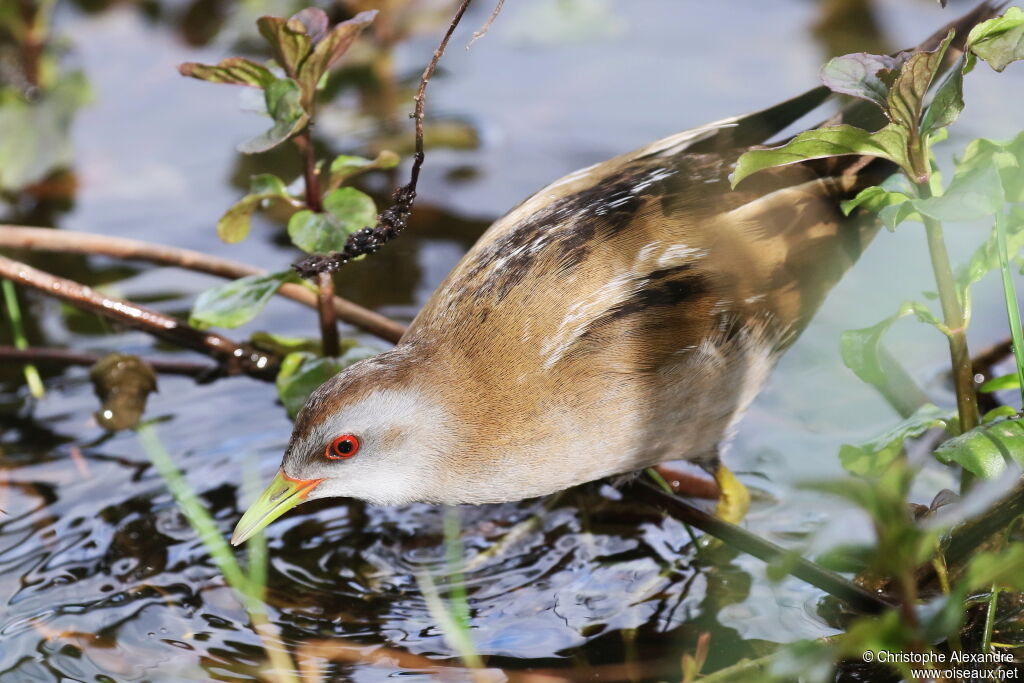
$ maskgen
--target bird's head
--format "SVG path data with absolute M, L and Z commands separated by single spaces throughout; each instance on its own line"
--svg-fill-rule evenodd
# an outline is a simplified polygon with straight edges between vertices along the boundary
M 353 365 L 315 390 L 299 413 L 280 470 L 262 495 L 250 506 L 237 525 L 231 540 L 237 546 L 292 508 L 308 500 L 331 497 L 352 497 L 383 506 L 438 499 L 442 494 L 442 462 L 453 446 L 446 430 L 448 418 L 428 393 L 414 384 L 415 373 L 407 373 L 402 352 L 391 351 Z

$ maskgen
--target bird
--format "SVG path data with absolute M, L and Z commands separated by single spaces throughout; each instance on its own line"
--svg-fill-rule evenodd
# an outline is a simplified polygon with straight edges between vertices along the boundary
M 438 287 L 394 348 L 349 366 L 315 390 L 297 416 L 278 474 L 237 523 L 231 542 L 236 546 L 303 501 L 331 497 L 357 498 L 375 505 L 497 503 L 547 495 L 580 484 L 684 459 L 712 471 L 721 491 L 718 513 L 725 519 L 741 519 L 750 501 L 745 488 L 721 462 L 720 451 L 781 355 L 804 329 L 830 289 L 859 256 L 879 228 L 876 220 L 862 212 L 846 218 L 839 204 L 893 174 L 893 163 L 871 156 L 844 156 L 768 169 L 731 188 L 730 175 L 743 152 L 761 146 L 833 97 L 826 87 L 818 87 L 771 107 L 687 130 L 558 179 L 518 205 L 487 230 Z M 861 103 L 846 106 L 823 124 L 854 123 L 873 130 L 881 126 L 879 111 Z M 960 35 L 995 9 L 985 3 L 952 24 Z M 925 50 L 947 34 L 945 28 L 917 47 Z

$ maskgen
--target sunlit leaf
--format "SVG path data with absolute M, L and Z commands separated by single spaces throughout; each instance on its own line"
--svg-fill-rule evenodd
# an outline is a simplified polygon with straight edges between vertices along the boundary
M 275 199 L 291 200 L 284 183 L 278 178 L 271 174 L 261 174 L 251 177 L 250 190 L 252 191 L 227 210 L 218 221 L 217 226 L 218 236 L 224 241 L 230 243 L 240 242 L 246 238 L 251 228 L 251 216 L 254 211 L 259 208 L 264 200 Z
M 1018 543 L 1013 543 L 998 552 L 982 552 L 975 555 L 970 559 L 963 579 L 963 583 L 968 591 L 989 589 L 993 584 L 1015 590 L 1024 590 L 1024 544 Z
M 303 27 L 303 31 L 314 45 L 324 38 L 327 32 L 329 25 L 329 18 L 326 12 L 322 9 L 318 7 L 308 7 L 299 11 L 290 17 L 290 21 L 298 21 Z
M 953 30 L 947 36 L 934 51 L 915 53 L 904 63 L 887 96 L 887 112 L 891 121 L 909 131 L 916 131 L 919 127 L 924 106 L 924 99 L 942 63 L 943 58 L 953 36 Z
M 294 418 L 308 399 L 309 395 L 318 387 L 336 374 L 350 365 L 376 354 L 376 350 L 358 346 L 348 349 L 339 359 L 318 357 L 308 352 L 292 352 L 284 358 L 276 380 L 278 395 L 289 416 Z
M 69 131 L 72 119 L 77 110 L 92 99 L 91 89 L 83 74 L 75 72 L 61 76 L 50 90 L 44 91 L 31 101 L 0 88 L 0 189 L 19 190 L 28 185 L 40 181 L 54 171 L 70 165 L 72 161 L 72 151 Z
M 960 164 L 954 177 L 944 194 L 931 198 L 916 200 L 913 205 L 919 212 L 941 221 L 965 221 L 992 215 L 1003 209 L 1004 195 L 997 168 L 993 165 L 972 164 L 968 165 Z
M 982 138 L 969 143 L 962 158 L 957 161 L 957 167 L 965 172 L 994 167 L 998 173 L 1000 182 L 1007 201 L 1016 202 L 1024 202 L 1024 131 L 1008 142 L 1004 143 Z
M 346 236 L 364 227 L 375 225 L 377 215 L 376 206 L 372 198 L 357 189 L 349 187 L 344 187 L 331 191 L 324 199 L 324 210 L 332 217 L 332 222 L 343 230 Z
M 983 383 L 978 389 L 979 392 L 990 393 L 1003 390 L 1014 389 L 1019 389 L 1020 385 L 1017 373 L 1012 373 L 992 378 Z
M 970 288 L 973 284 L 981 280 L 987 273 L 1000 268 L 1000 262 L 994 229 L 983 244 L 976 249 L 968 263 L 956 272 L 957 285 L 961 293 L 961 299 L 966 301 L 968 297 Z M 1018 253 L 1024 246 L 1024 225 L 1011 223 L 1008 232 L 1008 248 L 1011 256 Z
M 309 54 L 312 48 L 312 40 L 306 33 L 306 26 L 299 20 L 294 18 L 287 20 L 280 17 L 266 16 L 257 19 L 257 26 L 260 33 L 270 45 L 274 58 L 289 77 L 293 78 L 297 76 L 300 64 Z
M 302 61 L 297 73 L 297 79 L 307 98 L 311 98 L 320 80 L 345 53 L 362 30 L 373 21 L 377 14 L 376 10 L 361 12 L 354 17 L 331 28 L 315 45 L 310 55 Z
M 234 328 L 246 323 L 256 316 L 285 282 L 296 282 L 299 278 L 293 270 L 244 277 L 207 290 L 201 293 L 194 304 L 190 317 L 190 325 L 201 328 L 212 326 Z
M 359 173 L 376 169 L 387 169 L 395 167 L 399 162 L 399 155 L 387 150 L 380 152 L 376 158 L 372 160 L 357 156 L 347 155 L 339 155 L 330 163 L 327 187 L 331 189 L 337 188 L 347 179 Z
M 964 107 L 963 94 L 963 82 L 964 74 L 970 70 L 970 63 L 965 56 L 960 59 L 936 90 L 935 95 L 925 111 L 922 123 L 921 130 L 928 134 L 950 125 L 958 118 Z M 934 137 L 930 142 L 934 144 L 940 140 Z
M 262 199 L 261 195 L 250 195 L 245 196 L 226 211 L 217 222 L 217 233 L 221 240 L 228 243 L 236 243 L 246 239 L 251 229 L 251 215 L 258 207 Z
M 866 443 L 859 445 L 842 445 L 839 456 L 842 464 L 850 473 L 865 476 L 877 476 L 902 452 L 904 442 L 908 439 L 917 437 L 934 428 L 945 428 L 952 415 L 950 411 L 941 409 L 930 403 L 918 409 L 913 415 L 902 421 L 886 432 Z
M 740 157 L 731 179 L 733 187 L 751 174 L 767 168 L 792 164 L 807 160 L 846 155 L 867 155 L 885 158 L 907 168 L 905 133 L 898 127 L 891 124 L 874 133 L 845 124 L 839 126 L 810 130 L 796 136 L 783 146 L 771 149 L 748 151 Z
M 301 131 L 308 121 L 308 116 L 301 105 L 301 94 L 298 85 L 292 79 L 277 79 L 265 88 L 265 98 L 268 112 L 275 123 L 271 129 L 238 146 L 239 151 L 249 154 L 266 151 L 282 143 Z
M 996 477 L 1004 471 L 1007 461 L 1012 460 L 1024 465 L 1024 426 L 1019 419 L 1007 418 L 979 426 L 940 445 L 935 452 L 936 457 L 945 462 L 958 464 L 979 477 L 986 478 Z
M 916 209 L 914 202 L 905 202 L 888 205 L 880 209 L 878 215 L 884 226 L 890 231 L 894 231 L 896 227 L 907 221 L 923 222 L 921 215 Z
M 308 253 L 328 253 L 342 250 L 350 234 L 362 228 L 376 224 L 376 207 L 371 197 L 353 188 L 344 187 L 328 193 L 324 200 L 324 211 L 319 213 L 307 210 L 300 211 L 293 215 L 288 224 L 288 233 L 293 243 Z
M 877 214 L 885 207 L 897 205 L 910 201 L 910 197 L 906 193 L 895 191 L 890 191 L 880 186 L 870 186 L 858 193 L 854 198 L 841 202 L 841 209 L 845 215 L 849 215 L 854 209 L 860 207 Z
M 252 175 L 250 181 L 250 194 L 269 196 L 274 196 L 289 197 L 288 192 L 285 184 L 278 176 L 268 173 Z
M 968 48 L 980 58 L 986 61 L 995 71 L 1002 71 L 1010 63 L 1024 58 L 1024 10 L 1018 7 L 1010 7 L 1002 16 L 982 22 L 973 28 L 968 37 Z
M 898 69 L 913 53 L 903 52 L 894 56 L 857 53 L 839 56 L 830 60 L 821 70 L 821 80 L 832 91 L 849 95 L 874 102 L 884 109 L 887 105 L 887 96 Z
M 178 68 L 182 75 L 210 82 L 242 85 L 260 88 L 265 88 L 277 78 L 265 67 L 248 59 L 236 57 L 223 60 L 215 65 L 207 65 L 191 62 L 181 64 Z

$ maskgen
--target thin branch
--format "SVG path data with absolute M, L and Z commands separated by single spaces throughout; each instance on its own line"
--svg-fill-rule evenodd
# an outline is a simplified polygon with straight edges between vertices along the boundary
M 192 349 L 213 357 L 220 361 L 228 374 L 246 374 L 265 379 L 273 378 L 278 360 L 274 356 L 237 343 L 216 333 L 198 330 L 175 318 L 130 302 L 106 296 L 82 284 L 52 275 L 0 255 L 0 277 L 37 290 L 132 328 L 141 330 L 176 345 Z
M 6 362 L 27 363 L 60 367 L 75 366 L 90 366 L 102 359 L 105 355 L 54 348 L 41 348 L 19 349 L 9 346 L 0 346 L 0 361 Z M 160 374 L 181 375 L 201 379 L 216 375 L 219 367 L 209 363 L 143 358 L 142 360 Z
M 466 47 L 467 51 L 481 38 L 485 36 L 502 10 L 505 0 L 498 0 L 494 10 L 483 26 L 477 31 L 473 35 Z
M 662 490 L 651 482 L 638 478 L 628 485 L 634 493 L 653 503 L 674 518 L 699 529 L 719 539 L 737 549 L 767 562 L 783 561 L 788 573 L 848 603 L 852 608 L 867 613 L 877 613 L 895 606 L 839 575 L 801 557 L 793 557 L 791 552 L 737 526 L 719 519 Z
M 212 256 L 196 251 L 151 243 L 133 239 L 107 236 L 90 233 L 0 224 L 0 248 L 93 254 L 131 260 L 139 260 L 170 265 L 230 279 L 265 274 L 264 270 L 242 263 Z M 338 318 L 391 343 L 397 343 L 406 329 L 404 325 L 338 296 L 334 300 L 334 308 Z M 312 307 L 317 307 L 317 294 L 298 284 L 288 283 L 281 287 L 278 294 Z
M 453 34 L 472 0 L 462 0 L 446 32 L 423 73 L 414 99 L 415 107 L 413 116 L 415 123 L 415 153 L 409 183 L 396 189 L 392 197 L 393 205 L 379 214 L 376 228 L 365 227 L 349 236 L 343 250 L 329 255 L 311 255 L 293 266 L 302 277 L 310 279 L 322 272 L 334 272 L 356 257 L 375 253 L 387 242 L 398 236 L 405 228 L 414 203 L 420 171 L 425 158 L 423 124 L 426 88 Z
M 331 304 L 334 297 L 334 283 L 331 273 L 321 273 L 317 275 L 318 297 L 318 308 L 320 319 L 322 351 L 325 356 L 332 357 L 338 356 L 340 351 L 336 317 L 334 308 Z

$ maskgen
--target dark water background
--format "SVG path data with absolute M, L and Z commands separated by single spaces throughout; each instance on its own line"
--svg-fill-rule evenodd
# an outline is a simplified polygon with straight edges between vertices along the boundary
M 667 0 L 576 1 L 512 0 L 487 37 L 467 52 L 462 47 L 491 10 L 486 2 L 470 11 L 428 96 L 432 114 L 469 124 L 480 140 L 476 149 L 439 149 L 428 154 L 415 228 L 378 256 L 343 272 L 339 293 L 406 322 L 487 224 L 529 193 L 569 171 L 709 120 L 764 106 L 814 85 L 817 67 L 830 52 L 870 38 L 892 48 L 911 45 L 970 3 L 892 0 L 873 3 L 881 37 L 855 22 L 831 32 L 814 31 L 825 5 L 809 0 L 718 2 Z M 244 614 L 130 432 L 107 437 L 91 415 L 97 406 L 84 368 L 47 374 L 48 395 L 38 403 L 28 398 L 16 368 L 5 367 L 0 375 L 0 644 L 0 681 L 165 681 L 250 678 L 264 656 Z M 647 677 L 678 678 L 678 661 L 703 631 L 712 633 L 709 671 L 772 650 L 777 644 L 836 632 L 816 611 L 820 593 L 794 580 L 771 584 L 760 561 L 719 550 L 697 559 L 683 526 L 598 485 L 572 491 L 544 517 L 543 528 L 467 574 L 474 643 L 492 667 L 573 667 L 581 677 L 591 667 L 628 661 L 645 663 Z M 79 189 L 69 210 L 39 212 L 10 206 L 6 218 L 163 242 L 278 269 L 296 257 L 274 222 L 257 217 L 251 237 L 241 245 L 224 245 L 214 237 L 214 220 L 242 193 L 250 173 L 281 169 L 282 155 L 242 159 L 232 148 L 265 126 L 261 118 L 237 112 L 239 92 L 178 77 L 179 61 L 215 61 L 253 43 L 252 21 L 258 14 L 290 14 L 288 2 L 167 2 L 58 5 L 55 28 L 69 43 L 68 61 L 85 69 L 96 101 L 76 116 L 71 134 Z M 839 332 L 874 323 L 931 285 L 923 234 L 912 224 L 894 235 L 882 233 L 786 357 L 740 428 L 727 460 L 758 493 L 746 527 L 784 545 L 813 550 L 867 535 L 867 523 L 834 501 L 793 488 L 796 482 L 840 474 L 837 447 L 873 436 L 897 419 L 893 412 L 841 365 Z M 385 510 L 347 501 L 313 504 L 269 527 L 271 614 L 289 644 L 324 636 L 398 648 L 444 661 L 455 657 L 419 595 L 415 573 L 444 571 L 440 510 L 425 505 Z M 275 470 L 291 428 L 271 385 L 240 377 L 199 386 L 186 378 L 163 377 L 146 415 L 160 418 L 159 435 L 228 535 L 239 515 L 242 470 L 255 467 L 265 481 Z M 199 274 L 95 258 L 43 255 L 33 263 L 175 315 L 185 315 L 196 295 L 216 280 Z M 967 81 L 967 111 L 944 150 L 956 150 L 973 137 L 1007 138 L 1022 125 L 1024 70 L 996 76 L 981 66 Z M 33 344 L 154 354 L 154 342 L 142 333 L 120 331 L 42 297 L 27 297 Z M 936 332 L 909 322 L 899 325 L 891 348 L 940 401 L 951 402 L 942 376 L 946 344 Z M 544 501 L 461 509 L 467 558 L 488 547 L 510 527 L 540 511 Z M 358 97 L 347 90 L 324 115 L 317 136 L 326 150 L 361 151 L 379 122 L 351 113 Z M 977 348 L 1002 337 L 1005 326 L 997 283 L 990 278 L 977 287 L 971 341 Z M 315 314 L 282 299 L 234 337 L 259 329 L 314 337 Z M 419 73 L 441 29 L 436 22 L 395 48 L 395 72 L 404 77 Z M 375 681 L 399 669 L 354 663 L 333 668 L 339 680 Z M 985 234 L 979 226 L 963 226 L 949 234 L 953 256 L 964 259 Z M 938 470 L 921 475 L 922 500 L 951 482 Z M 194 30 L 206 13 L 227 17 L 212 38 Z

